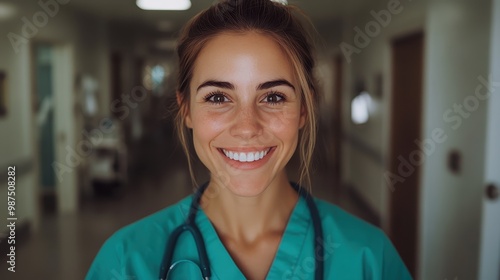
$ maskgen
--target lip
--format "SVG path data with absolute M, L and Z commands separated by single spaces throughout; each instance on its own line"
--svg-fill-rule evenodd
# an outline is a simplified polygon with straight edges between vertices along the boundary
M 225 162 L 234 168 L 244 170 L 250 170 L 259 168 L 266 164 L 276 149 L 276 145 L 271 147 L 233 147 L 217 148 L 220 154 L 223 158 Z M 259 151 L 268 150 L 267 154 L 261 159 L 257 161 L 247 162 L 242 162 L 230 159 L 224 154 L 223 149 L 228 151 L 239 152 L 255 152 Z

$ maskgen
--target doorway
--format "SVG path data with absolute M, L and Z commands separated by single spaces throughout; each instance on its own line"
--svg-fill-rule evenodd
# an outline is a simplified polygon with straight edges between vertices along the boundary
M 56 187 L 55 174 L 51 166 L 55 159 L 55 129 L 54 116 L 55 112 L 54 107 L 54 50 L 53 46 L 49 44 L 40 43 L 33 46 L 34 78 L 34 94 L 37 101 L 37 105 L 35 109 L 35 113 L 38 133 L 37 148 L 39 172 L 38 182 L 41 202 L 41 207 L 44 214 L 55 212 L 57 203 L 56 198 Z
M 76 111 L 74 94 L 75 90 L 74 75 L 73 51 L 72 46 L 43 42 L 33 42 L 31 49 L 32 97 L 34 101 L 33 115 L 36 126 L 34 147 L 37 166 L 38 177 L 37 182 L 40 209 L 42 213 L 63 213 L 72 212 L 77 209 L 78 203 L 77 175 L 83 158 L 74 152 L 77 147 L 75 137 L 78 129 L 75 120 Z
M 423 83 L 424 36 L 423 31 L 406 36 L 397 38 L 391 42 L 392 67 L 392 91 L 391 110 L 392 114 L 391 123 L 389 171 L 393 174 L 402 177 L 402 181 L 390 186 L 389 213 L 389 234 L 395 246 L 412 275 L 416 276 L 417 260 L 419 199 L 420 195 L 420 169 L 418 165 L 412 166 L 412 171 L 405 174 L 400 174 L 402 159 L 408 159 L 412 152 L 419 148 L 413 143 L 417 139 L 421 139 Z

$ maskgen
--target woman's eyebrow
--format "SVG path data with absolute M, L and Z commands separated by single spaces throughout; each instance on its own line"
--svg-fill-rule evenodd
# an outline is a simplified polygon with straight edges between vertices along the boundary
M 257 87 L 257 90 L 263 90 L 278 86 L 283 86 L 281 85 L 287 86 L 295 90 L 295 87 L 288 81 L 284 79 L 279 79 L 275 80 L 269 81 L 259 84 Z M 226 89 L 233 90 L 235 89 L 234 85 L 228 82 L 219 81 L 215 80 L 209 80 L 202 83 L 199 87 L 198 85 L 197 91 L 204 87 L 209 87 L 209 86 L 221 88 Z
M 263 90 L 278 86 L 282 86 L 282 85 L 290 87 L 294 90 L 295 90 L 295 88 L 291 83 L 284 79 L 278 79 L 276 80 L 269 81 L 261 84 L 257 87 L 257 90 Z
M 213 80 L 209 80 L 207 81 L 206 81 L 199 86 L 198 85 L 197 91 L 204 87 L 209 87 L 209 86 L 221 88 L 233 90 L 235 89 L 234 85 L 228 82 L 219 81 Z

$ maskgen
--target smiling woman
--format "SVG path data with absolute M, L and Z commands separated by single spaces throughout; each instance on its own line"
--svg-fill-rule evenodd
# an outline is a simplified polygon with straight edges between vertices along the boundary
M 225 183 L 216 177 L 208 188 L 223 187 L 231 190 L 231 195 L 244 196 L 258 196 L 271 185 L 288 186 L 288 181 L 284 169 L 297 147 L 299 128 L 303 127 L 306 119 L 305 111 L 301 111 L 301 99 L 294 88 L 298 88 L 292 65 L 278 44 L 271 38 L 257 32 L 239 33 L 228 32 L 219 35 L 208 42 L 199 54 L 195 64 L 190 87 L 189 105 L 182 103 L 184 97 L 180 96 L 181 106 L 189 106 L 184 117 L 187 127 L 192 130 L 194 147 L 199 158 L 212 174 L 224 174 Z M 264 156 L 260 159 L 255 161 L 255 154 Z M 286 190 L 293 191 L 287 186 Z
M 141 279 L 388 279 L 407 280 L 411 277 L 391 243 L 382 231 L 348 214 L 332 204 L 313 198 L 310 194 L 309 168 L 315 141 L 317 97 L 313 74 L 314 61 L 311 42 L 299 18 L 300 13 L 296 8 L 266 0 L 221 1 L 197 15 L 185 27 L 178 44 L 179 68 L 177 95 L 178 110 L 176 119 L 179 136 L 189 159 L 194 152 L 211 174 L 210 181 L 200 186 L 197 192 L 174 205 L 121 229 L 106 241 L 90 268 L 87 279 L 110 279 L 116 272 Z M 306 184 L 308 188 L 289 182 L 285 167 L 298 147 L 301 160 L 301 184 Z

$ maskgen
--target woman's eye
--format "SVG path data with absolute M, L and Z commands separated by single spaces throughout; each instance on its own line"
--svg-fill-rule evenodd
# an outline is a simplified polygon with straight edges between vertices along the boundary
M 220 93 L 214 93 L 205 98 L 206 101 L 211 103 L 220 104 L 229 101 L 229 100 L 224 94 Z
M 284 101 L 284 96 L 280 94 L 276 93 L 270 93 L 265 97 L 264 101 L 267 103 L 276 104 Z

